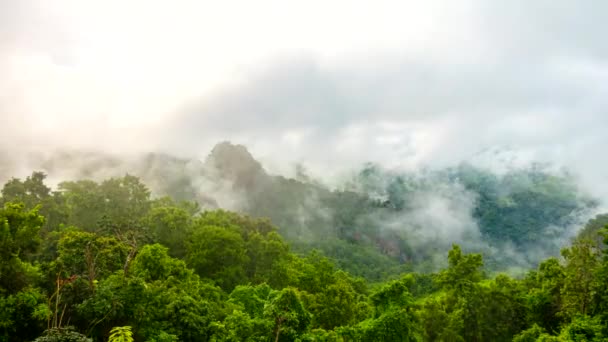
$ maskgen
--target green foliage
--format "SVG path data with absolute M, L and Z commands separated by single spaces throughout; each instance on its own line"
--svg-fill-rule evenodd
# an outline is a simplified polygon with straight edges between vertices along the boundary
M 125 326 L 123 327 L 114 327 L 110 332 L 110 334 L 108 342 L 132 342 L 134 341 L 132 332 L 130 326 Z
M 157 244 L 144 246 L 132 263 L 131 271 L 133 275 L 142 279 L 147 282 L 161 281 L 170 279 L 185 280 L 192 278 L 192 272 L 186 266 L 184 262 L 178 259 L 171 258 L 168 254 L 168 248 Z
M 29 264 L 25 260 L 37 251 L 41 240 L 39 233 L 41 227 L 44 222 L 44 218 L 38 214 L 37 209 L 26 210 L 23 204 L 7 202 L 0 210 L 0 294 L 4 292 L 9 293 L 15 293 L 33 281 L 37 274 L 37 270 Z
M 88 338 L 84 335 L 77 332 L 73 330 L 73 327 L 69 327 L 65 328 L 55 328 L 45 331 L 45 335 L 39 337 L 34 340 L 34 342 L 93 342 L 92 338 Z
M 512 279 L 506 275 L 501 274 L 497 276 L 491 281 L 485 282 L 480 288 L 479 293 L 483 300 L 481 301 L 482 305 L 479 309 L 479 327 L 483 340 L 496 341 L 510 341 L 517 333 L 526 328 L 526 310 L 523 287 L 516 280 Z
M 339 334 L 332 330 L 328 331 L 323 329 L 312 329 L 309 333 L 303 335 L 300 341 L 321 342 L 339 342 L 344 341 L 339 335 Z
M 459 309 L 453 310 L 451 300 L 446 293 L 439 293 L 432 296 L 425 298 L 420 304 L 417 312 L 420 327 L 422 331 L 422 336 L 424 341 L 464 341 L 460 334 L 461 334 L 464 324 L 462 315 L 463 311 Z
M 289 284 L 289 264 L 293 258 L 289 253 L 289 247 L 275 231 L 273 226 L 266 220 L 260 219 L 254 219 L 234 213 L 219 210 L 204 212 L 194 220 L 192 232 L 186 245 L 187 251 L 186 259 L 189 265 L 194 268 L 201 277 L 212 279 L 225 290 L 230 290 L 238 284 L 249 282 L 256 284 L 267 283 L 276 287 L 283 287 Z
M 408 290 L 407 285 L 404 281 L 393 281 L 383 285 L 380 289 L 370 296 L 370 298 L 375 308 L 375 317 L 379 316 L 395 307 L 401 307 L 409 305 L 412 300 L 411 295 Z
M 483 224 L 494 224 L 505 231 L 497 232 L 491 227 L 481 227 L 486 237 L 522 242 L 541 237 L 531 225 L 560 223 L 581 204 L 572 202 L 574 192 L 567 177 L 552 176 L 533 170 L 507 173 L 503 178 L 465 167 L 422 179 L 397 174 L 386 180 L 382 172 L 370 166 L 349 190 L 330 191 L 317 184 L 312 187 L 297 181 L 271 177 L 254 164 L 232 171 L 231 160 L 221 158 L 216 161 L 234 181 L 237 189 L 255 192 L 260 198 L 248 210 L 272 213 L 284 224 L 301 218 L 295 229 L 276 228 L 270 221 L 223 210 L 201 211 L 195 202 L 176 202 L 169 198 L 150 199 L 150 190 L 137 178 L 129 175 L 100 182 L 82 180 L 61 183 L 59 193 L 44 185 L 44 174 L 36 173 L 22 181 L 14 178 L 3 187 L 0 214 L 0 341 L 148 341 L 152 342 L 201 341 L 343 341 L 605 341 L 608 332 L 608 250 L 594 238 L 578 238 L 562 252 L 563 259 L 550 258 L 521 278 L 489 272 L 480 253 L 466 253 L 456 244 L 447 253 L 447 267 L 437 272 L 409 273 L 418 258 L 423 259 L 433 253 L 412 245 L 407 235 L 378 229 L 371 217 L 383 218 L 412 209 L 411 193 L 431 186 L 435 180 L 457 182 L 480 195 L 474 213 Z M 600 216 L 587 227 L 601 237 Z M 293 253 L 281 232 L 298 241 Z M 372 200 L 364 194 L 375 191 L 388 200 Z M 336 211 L 324 213 L 318 202 Z
M 581 240 L 576 240 L 571 247 L 563 250 L 562 254 L 566 261 L 564 269 L 565 276 L 564 285 L 562 291 L 563 305 L 562 303 L 563 314 L 571 317 L 577 315 L 587 315 L 591 308 L 593 296 L 595 277 L 599 264 L 598 258 L 599 254 L 591 241 Z
M 596 278 L 595 285 L 593 289 L 593 306 L 592 310 L 593 314 L 598 315 L 604 324 L 608 323 L 608 249 L 604 249 L 602 252 L 601 262 L 596 272 Z M 608 229 L 602 229 L 601 234 L 604 238 L 604 244 L 608 244 Z M 608 336 L 608 328 L 604 329 L 604 334 Z
M 594 245 L 599 248 L 605 248 L 605 243 L 603 243 L 604 237 L 601 232 L 608 224 L 608 214 L 600 214 L 589 220 L 578 234 L 578 238 L 582 240 L 589 240 L 593 241 Z
M 214 279 L 224 290 L 230 290 L 239 283 L 243 282 L 245 278 L 245 266 L 249 262 L 245 247 L 245 242 L 239 233 L 228 229 L 216 226 L 204 226 L 196 227 L 188 245 L 188 264 L 195 269 L 200 276 L 209 279 Z
M 131 248 L 123 242 L 112 236 L 101 236 L 94 233 L 85 232 L 77 230 L 68 230 L 63 234 L 58 242 L 58 256 L 55 263 L 58 271 L 65 277 L 76 275 L 87 279 L 92 289 L 97 278 L 104 278 L 116 271 L 123 269 L 129 252 Z
M 408 290 L 407 284 L 405 280 L 393 281 L 383 286 L 370 296 L 370 300 L 375 308 L 373 317 L 362 322 L 348 332 L 347 335 L 358 341 L 417 341 L 418 331 L 419 325 L 412 306 L 413 300 L 411 295 Z
M 328 286 L 316 297 L 315 304 L 311 309 L 314 315 L 314 325 L 327 330 L 331 330 L 337 327 L 349 325 L 355 323 L 360 318 L 366 316 L 366 306 L 359 304 L 364 302 L 362 297 L 354 289 L 347 274 L 340 272 L 336 277 L 336 282 Z
M 276 287 L 282 287 L 286 285 L 285 280 L 287 271 L 286 268 L 286 263 L 289 258 L 289 246 L 284 242 L 279 234 L 273 231 L 264 234 L 256 231 L 248 235 L 246 242 L 246 252 L 248 261 L 245 267 L 245 272 L 248 279 L 253 283 L 268 283 Z
M 33 172 L 32 175 L 27 177 L 24 181 L 14 178 L 8 181 L 3 187 L 1 191 L 2 196 L 0 199 L 0 204 L 11 202 L 18 203 L 22 203 L 26 209 L 31 210 L 38 206 L 40 215 L 45 216 L 45 221 L 42 227 L 42 232 L 47 232 L 58 227 L 60 224 L 65 222 L 67 215 L 65 210 L 63 198 L 60 193 L 52 191 L 44 182 L 46 175 L 41 172 Z
M 177 335 L 171 334 L 169 334 L 163 331 L 160 331 L 157 336 L 149 338 L 146 342 L 177 342 L 179 341 Z
M 235 304 L 242 306 L 244 312 L 253 317 L 262 317 L 263 313 L 264 307 L 269 299 L 272 290 L 267 284 L 262 284 L 257 286 L 243 285 L 238 286 L 230 293 L 228 301 Z
M 581 342 L 585 341 L 594 342 L 606 341 L 601 331 L 606 327 L 600 321 L 599 317 L 592 318 L 584 315 L 579 315 L 572 320 L 568 325 L 564 327 L 560 335 L 564 340 L 569 341 Z
M 16 341 L 31 340 L 40 334 L 46 326 L 47 319 L 51 316 L 51 312 L 44 295 L 41 291 L 31 288 L 27 288 L 14 294 L 6 296 L 0 296 L 0 341 Z
M 479 270 L 483 264 L 481 254 L 463 254 L 459 245 L 453 245 L 452 249 L 449 251 L 448 256 L 449 267 L 438 275 L 438 283 L 446 288 L 461 292 L 469 290 L 474 284 L 482 279 L 482 274 Z
M 143 248 L 133 262 L 132 270 L 127 277 L 120 271 L 102 281 L 94 295 L 79 307 L 80 314 L 91 322 L 96 322 L 97 326 L 93 327 L 94 334 L 99 336 L 111 326 L 129 324 L 135 328 L 133 333 L 145 339 L 155 338 L 163 332 L 169 335 L 175 335 L 181 341 L 196 341 L 209 339 L 210 324 L 221 312 L 222 295 L 219 289 L 203 282 L 181 261 L 168 256 L 166 247 L 158 245 L 148 245 Z
M 521 332 L 513 338 L 513 342 L 536 342 L 541 336 L 541 335 L 545 334 L 545 330 L 541 327 L 536 324 L 533 325 L 533 326 Z
M 271 293 L 269 302 L 265 305 L 263 314 L 266 319 L 274 322 L 272 335 L 274 341 L 293 341 L 299 335 L 305 332 L 310 322 L 311 317 L 304 307 L 296 290 L 292 288 L 285 288 L 283 290 Z
M 564 285 L 565 277 L 564 270 L 562 266 L 556 258 L 550 258 L 539 265 L 538 271 L 530 272 L 525 281 L 527 287 L 526 302 L 527 304 L 528 320 L 537 324 L 546 330 L 552 332 L 556 332 L 563 321 L 560 312 L 563 300 L 562 297 L 562 289 Z
M 2 198 L 4 202 L 20 202 L 24 204 L 26 208 L 31 209 L 45 201 L 51 194 L 51 189 L 44 184 L 45 174 L 41 172 L 33 172 L 31 176 L 29 176 L 23 181 L 14 177 L 6 183 L 1 190 Z
M 120 236 L 128 234 L 142 238 L 142 221 L 151 207 L 150 192 L 144 184 L 135 176 L 127 175 L 121 178 L 111 178 L 99 184 L 89 180 L 84 180 L 73 182 L 64 182 L 59 184 L 59 189 L 63 194 L 69 215 L 66 223 L 83 229 L 87 231 L 111 233 Z
M 316 241 L 304 243 L 294 246 L 297 250 L 306 251 L 314 248 L 323 252 L 324 255 L 334 260 L 337 266 L 346 271 L 354 275 L 363 277 L 373 282 L 383 281 L 395 275 L 410 271 L 411 267 L 388 255 L 380 253 L 376 247 L 368 245 L 355 241 L 347 241 L 340 239 L 328 239 L 321 241 Z
M 214 342 L 225 341 L 235 342 L 246 341 L 268 341 L 272 333 L 273 326 L 271 321 L 260 318 L 252 318 L 248 314 L 235 309 L 234 311 L 225 318 L 223 322 L 216 322 L 212 324 L 213 334 L 210 341 Z
M 184 258 L 186 253 L 186 242 L 191 234 L 192 228 L 192 214 L 185 209 L 171 204 L 167 206 L 155 206 L 150 211 L 143 219 L 143 225 L 149 229 L 149 238 L 153 241 L 157 242 L 169 248 L 171 256 L 179 258 Z
M 407 310 L 401 309 L 387 312 L 372 320 L 365 322 L 361 326 L 361 333 L 360 341 L 394 341 L 413 342 L 417 341 L 415 330 L 416 324 L 412 319 L 411 315 Z

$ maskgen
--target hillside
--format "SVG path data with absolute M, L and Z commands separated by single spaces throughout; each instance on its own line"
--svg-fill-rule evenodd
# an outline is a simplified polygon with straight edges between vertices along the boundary
M 284 341 L 540 341 L 603 341 L 605 329 L 608 257 L 602 237 L 605 215 L 590 220 L 577 239 L 565 242 L 576 230 L 568 230 L 594 203 L 579 194 L 568 177 L 552 175 L 537 169 L 516 171 L 500 176 L 467 166 L 419 174 L 393 173 L 370 165 L 344 184 L 344 189 L 333 189 L 311 182 L 269 175 L 244 147 L 225 143 L 218 145 L 204 162 L 197 163 L 155 154 L 127 163 L 119 159 L 93 158 L 97 164 L 111 167 L 90 169 L 73 156 L 63 156 L 61 161 L 103 174 L 138 165 L 131 171 L 153 180 L 156 196 L 137 176 L 129 175 L 98 180 L 77 179 L 61 181 L 51 190 L 44 173 L 35 172 L 23 179 L 13 178 L 2 186 L 0 201 L 0 341 L 54 342 L 59 341 L 98 342 L 121 338 L 127 341 Z M 562 241 L 561 258 L 540 259 L 539 247 L 548 254 Z M 495 273 L 521 261 L 518 277 Z M 223 205 L 225 200 L 252 216 L 210 207 Z M 183 196 L 180 200 L 161 195 L 164 188 Z M 201 194 L 201 180 L 211 191 Z M 560 239 L 543 244 L 540 239 Z M 181 169 L 181 174 L 164 173 Z
M 469 251 L 484 253 L 488 270 L 518 272 L 535 266 L 546 257 L 559 255 L 559 250 L 568 243 L 582 225 L 595 211 L 596 201 L 578 189 L 573 178 L 566 173 L 556 173 L 537 165 L 524 169 L 516 169 L 500 174 L 466 164 L 446 169 L 415 172 L 400 172 L 384 169 L 378 165 L 368 164 L 344 177 L 340 184 L 328 185 L 303 173 L 296 179 L 269 174 L 244 146 L 224 142 L 215 146 L 203 161 L 177 158 L 162 154 L 140 155 L 128 158 L 109 155 L 80 152 L 66 152 L 49 155 L 34 167 L 47 173 L 51 179 L 92 179 L 97 180 L 131 174 L 141 178 L 155 196 L 169 196 L 181 201 L 194 201 L 203 209 L 224 208 L 257 217 L 266 217 L 279 227 L 279 231 L 295 249 L 303 252 L 318 249 L 354 274 L 378 280 L 405 270 L 435 270 L 445 265 L 443 251 L 456 242 Z

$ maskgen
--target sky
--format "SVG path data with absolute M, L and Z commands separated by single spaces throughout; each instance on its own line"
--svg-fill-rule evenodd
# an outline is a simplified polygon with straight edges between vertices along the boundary
M 495 168 L 538 161 L 566 167 L 579 175 L 584 186 L 608 199 L 608 183 L 604 150 L 608 143 L 608 46 L 606 42 L 608 3 L 600 0 L 426 1 L 313 1 L 202 1 L 0 0 L 0 149 L 14 155 L 28 150 L 64 148 L 105 150 L 112 153 L 161 151 L 183 156 L 204 157 L 215 143 L 226 140 L 244 144 L 269 168 L 280 172 L 283 166 L 298 162 L 319 170 L 349 168 L 370 160 L 394 168 L 440 167 L 468 160 Z

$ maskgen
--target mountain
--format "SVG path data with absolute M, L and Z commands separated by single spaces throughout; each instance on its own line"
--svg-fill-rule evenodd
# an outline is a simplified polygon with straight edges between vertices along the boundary
M 574 179 L 566 173 L 557 174 L 536 166 L 500 174 L 466 164 L 440 170 L 428 170 L 421 172 L 402 172 L 384 169 L 379 165 L 367 164 L 349 178 L 332 187 L 322 185 L 324 180 L 314 180 L 307 176 L 296 179 L 269 174 L 244 146 L 223 142 L 216 145 L 204 160 L 179 158 L 165 154 L 150 153 L 126 157 L 86 151 L 65 151 L 31 157 L 29 167 L 46 172 L 52 181 L 83 179 L 101 180 L 129 173 L 138 177 L 149 187 L 155 196 L 167 195 L 181 201 L 195 201 L 204 209 L 225 208 L 253 216 L 270 218 L 297 252 L 318 249 L 336 260 L 339 266 L 353 273 L 375 279 L 407 268 L 433 270 L 442 266 L 445 249 L 456 242 L 468 250 L 484 252 L 488 269 L 505 270 L 531 267 L 548 256 L 556 255 L 594 211 L 598 203 L 579 190 Z

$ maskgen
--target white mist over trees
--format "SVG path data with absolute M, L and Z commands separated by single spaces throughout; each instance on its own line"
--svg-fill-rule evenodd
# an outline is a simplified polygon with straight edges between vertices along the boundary
M 380 278 L 391 267 L 403 266 L 418 270 L 437 270 L 445 264 L 444 251 L 456 243 L 470 251 L 482 252 L 491 270 L 521 273 L 549 256 L 558 256 L 561 248 L 569 244 L 583 225 L 599 211 L 599 200 L 582 189 L 570 174 L 539 165 L 527 168 L 519 168 L 501 173 L 465 164 L 456 167 L 412 172 L 386 169 L 378 165 L 366 164 L 360 170 L 343 174 L 342 180 L 330 182 L 307 175 L 299 168 L 299 179 L 270 174 L 249 152 L 245 146 L 224 142 L 215 146 L 204 160 L 185 159 L 159 154 L 134 155 L 129 158 L 112 155 L 79 152 L 51 154 L 32 168 L 47 172 L 51 180 L 80 179 L 104 180 L 110 177 L 120 177 L 127 173 L 141 178 L 150 188 L 154 197 L 170 196 L 176 200 L 195 201 L 203 210 L 220 208 L 260 217 L 269 217 L 279 228 L 279 232 L 298 249 L 304 251 L 317 248 L 337 260 L 340 265 L 354 274 Z M 369 258 L 370 263 L 361 270 L 351 263 L 353 258 Z M 58 190 L 67 189 L 63 183 L 58 183 Z
M 230 0 L 224 1 L 0 0 L 0 341 L 276 341 L 604 341 L 608 335 L 608 269 L 605 240 L 608 206 L 608 175 L 604 156 L 608 140 L 608 46 L 606 42 L 608 3 L 598 0 L 510 1 L 329 1 Z

